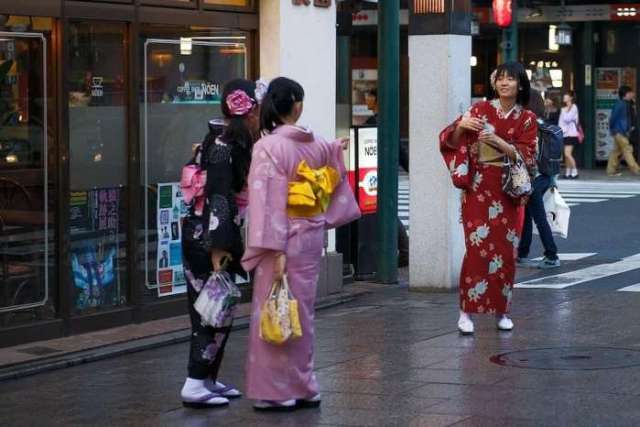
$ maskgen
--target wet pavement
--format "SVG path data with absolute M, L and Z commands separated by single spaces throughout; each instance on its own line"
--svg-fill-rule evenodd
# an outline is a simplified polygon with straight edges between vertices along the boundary
M 318 312 L 316 366 L 323 396 L 323 407 L 282 414 L 255 413 L 247 399 L 235 401 L 226 409 L 196 410 L 182 408 L 178 394 L 184 378 L 188 345 L 179 344 L 29 377 L 0 383 L 0 424 L 4 426 L 55 426 L 59 425 L 126 426 L 308 426 L 323 425 L 380 426 L 640 426 L 640 368 L 636 351 L 640 351 L 639 293 L 629 294 L 607 290 L 557 291 L 520 289 L 515 290 L 514 320 L 517 328 L 511 333 L 497 332 L 492 318 L 477 318 L 475 337 L 461 337 L 456 330 L 456 294 L 411 293 L 404 287 L 371 286 L 371 292 L 350 303 Z M 231 337 L 223 367 L 223 380 L 242 386 L 248 330 L 239 330 Z M 510 357 L 515 363 L 501 363 Z

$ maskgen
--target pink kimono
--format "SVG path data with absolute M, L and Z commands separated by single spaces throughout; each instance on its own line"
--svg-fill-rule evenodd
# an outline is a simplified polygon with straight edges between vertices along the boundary
M 246 374 L 246 394 L 249 399 L 275 401 L 310 398 L 318 394 L 318 385 L 313 370 L 314 308 L 325 230 L 343 225 L 359 218 L 360 212 L 347 180 L 341 146 L 337 142 L 329 143 L 315 136 L 311 131 L 293 126 L 283 125 L 258 141 L 254 147 L 248 183 L 249 193 L 247 248 L 241 264 L 248 271 L 253 271 L 254 282 Z M 303 336 L 280 345 L 269 344 L 259 337 L 260 312 L 272 286 L 274 254 L 285 251 L 287 258 L 287 275 L 292 294 L 299 302 L 299 311 Z M 335 170 L 339 179 L 328 201 L 328 207 L 325 202 L 319 214 L 312 216 L 292 217 L 289 195 L 289 183 L 302 181 L 299 172 L 301 163 L 314 170 L 329 166 Z

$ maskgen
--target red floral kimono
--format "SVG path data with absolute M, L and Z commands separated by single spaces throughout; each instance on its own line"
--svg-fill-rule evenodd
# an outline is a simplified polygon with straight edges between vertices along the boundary
M 507 313 L 510 308 L 515 271 L 515 252 L 519 243 L 518 220 L 518 207 L 526 203 L 526 198 L 514 199 L 502 190 L 502 171 L 503 155 L 487 145 L 478 142 L 478 133 L 466 131 L 457 150 L 446 144 L 452 136 L 460 119 L 453 123 L 440 134 L 440 149 L 455 186 L 463 190 L 462 199 L 462 221 L 464 229 L 466 251 L 461 271 L 459 288 L 461 309 L 468 313 Z M 495 128 L 495 134 L 515 146 L 530 171 L 534 171 L 537 140 L 537 124 L 535 114 L 517 105 L 508 113 L 503 112 L 498 100 L 474 104 L 466 114 L 482 119 Z

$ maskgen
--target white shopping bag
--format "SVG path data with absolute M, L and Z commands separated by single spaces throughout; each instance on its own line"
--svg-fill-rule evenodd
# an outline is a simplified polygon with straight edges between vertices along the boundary
M 568 236 L 570 213 L 570 208 L 566 203 L 560 194 L 557 188 L 551 187 L 543 196 L 543 201 L 547 219 L 553 235 L 559 236 L 566 239 Z M 539 234 L 534 222 L 533 233 Z

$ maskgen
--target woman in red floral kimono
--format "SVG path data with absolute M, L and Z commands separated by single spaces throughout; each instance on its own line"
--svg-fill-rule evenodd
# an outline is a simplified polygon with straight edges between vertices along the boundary
M 536 115 L 522 107 L 528 104 L 530 93 L 530 83 L 524 68 L 520 63 L 511 62 L 499 66 L 492 82 L 498 95 L 495 100 L 475 103 L 466 114 L 444 130 L 440 136 L 440 149 L 453 180 L 455 186 L 462 189 L 462 221 L 464 229 L 466 251 L 460 276 L 460 316 L 458 327 L 462 334 L 471 334 L 475 331 L 470 313 L 488 313 L 495 314 L 499 330 L 511 330 L 514 324 L 507 315 L 510 309 L 515 271 L 515 250 L 519 244 L 518 221 L 518 207 L 526 202 L 526 197 L 513 198 L 502 190 L 502 169 L 507 156 L 513 161 L 522 160 L 532 174 L 535 167 L 535 157 L 537 141 Z

